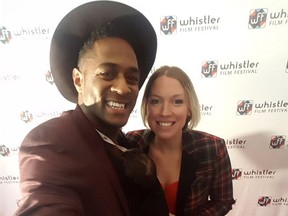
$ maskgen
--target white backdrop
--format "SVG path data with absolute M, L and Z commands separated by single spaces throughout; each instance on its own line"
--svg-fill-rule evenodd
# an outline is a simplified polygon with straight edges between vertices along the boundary
M 196 129 L 206 131 L 224 138 L 231 158 L 233 173 L 234 197 L 237 201 L 228 216 L 288 216 L 288 210 L 288 92 L 288 0 L 273 1 L 265 0 L 211 0 L 193 1 L 189 0 L 167 1 L 161 0 L 152 2 L 141 0 L 123 0 L 122 2 L 130 5 L 144 13 L 154 26 L 158 37 L 158 49 L 156 61 L 151 73 L 157 68 L 165 64 L 178 66 L 189 74 L 197 91 L 202 109 L 202 120 Z M 0 0 L 0 181 L 0 216 L 11 216 L 17 207 L 16 202 L 20 197 L 19 186 L 18 151 L 22 140 L 29 130 L 42 122 L 59 115 L 65 110 L 73 108 L 75 105 L 68 102 L 62 97 L 55 86 L 49 68 L 49 48 L 52 35 L 57 24 L 66 13 L 75 7 L 88 1 L 82 0 L 51 1 L 37 0 Z M 140 99 L 137 104 L 124 131 L 143 127 L 140 115 Z M 139 99 L 143 96 L 141 89 Z

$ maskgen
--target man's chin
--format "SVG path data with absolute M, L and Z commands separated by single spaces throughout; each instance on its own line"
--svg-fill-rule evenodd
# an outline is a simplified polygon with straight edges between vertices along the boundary
M 127 124 L 128 120 L 129 119 L 124 119 L 126 120 L 112 120 L 108 122 L 105 122 L 108 124 L 112 127 L 118 128 L 122 128 L 123 127 Z
M 127 123 L 127 121 L 125 122 L 120 122 L 122 123 L 118 122 L 120 123 L 115 123 L 114 126 L 120 128 L 124 127 Z

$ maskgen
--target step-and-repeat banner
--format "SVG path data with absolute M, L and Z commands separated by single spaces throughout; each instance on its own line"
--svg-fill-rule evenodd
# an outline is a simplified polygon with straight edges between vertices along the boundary
M 156 61 L 151 74 L 162 65 L 174 65 L 180 67 L 191 77 L 200 100 L 202 120 L 196 129 L 201 130 L 223 137 L 226 141 L 232 164 L 235 204 L 228 216 L 288 216 L 288 210 L 288 51 L 288 0 L 273 1 L 267 0 L 211 0 L 193 1 L 189 0 L 169 1 L 160 0 L 152 2 L 141 0 L 123 0 L 122 2 L 130 5 L 144 13 L 154 26 L 158 37 L 158 48 Z M 57 24 L 66 13 L 77 6 L 88 1 L 82 0 L 61 1 L 33 0 L 0 0 L 0 179 L 0 216 L 11 216 L 17 207 L 17 201 L 20 197 L 18 158 L 19 147 L 24 137 L 31 129 L 44 121 L 59 116 L 64 110 L 72 109 L 76 106 L 68 102 L 60 95 L 54 83 L 49 66 L 49 51 L 50 41 Z M 128 124 L 122 129 L 126 131 L 144 127 L 140 115 L 140 105 L 143 89 L 141 89 L 136 107 L 132 113 Z

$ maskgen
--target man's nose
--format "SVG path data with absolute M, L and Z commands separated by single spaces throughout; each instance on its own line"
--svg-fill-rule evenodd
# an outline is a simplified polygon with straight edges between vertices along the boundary
M 131 88 L 129 84 L 127 82 L 124 76 L 123 75 L 119 75 L 117 79 L 115 79 L 112 88 L 111 86 L 111 91 L 114 92 L 115 92 L 120 95 L 123 95 L 131 92 Z

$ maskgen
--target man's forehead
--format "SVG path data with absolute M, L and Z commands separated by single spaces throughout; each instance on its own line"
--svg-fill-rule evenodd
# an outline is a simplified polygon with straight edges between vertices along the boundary
M 129 42 L 122 38 L 118 37 L 107 37 L 103 38 L 96 39 L 93 45 L 94 50 L 112 47 L 116 46 L 114 45 L 121 46 L 126 46 L 130 48 L 135 54 L 135 52 L 132 46 Z
M 126 73 L 131 73 L 140 75 L 140 71 L 138 67 L 133 66 L 129 66 L 125 67 L 122 65 L 117 64 L 112 62 L 106 61 L 108 62 L 102 62 L 100 65 L 99 63 L 95 69 L 104 70 L 104 71 L 106 70 L 110 70 Z M 90 62 L 93 64 L 93 61 Z

